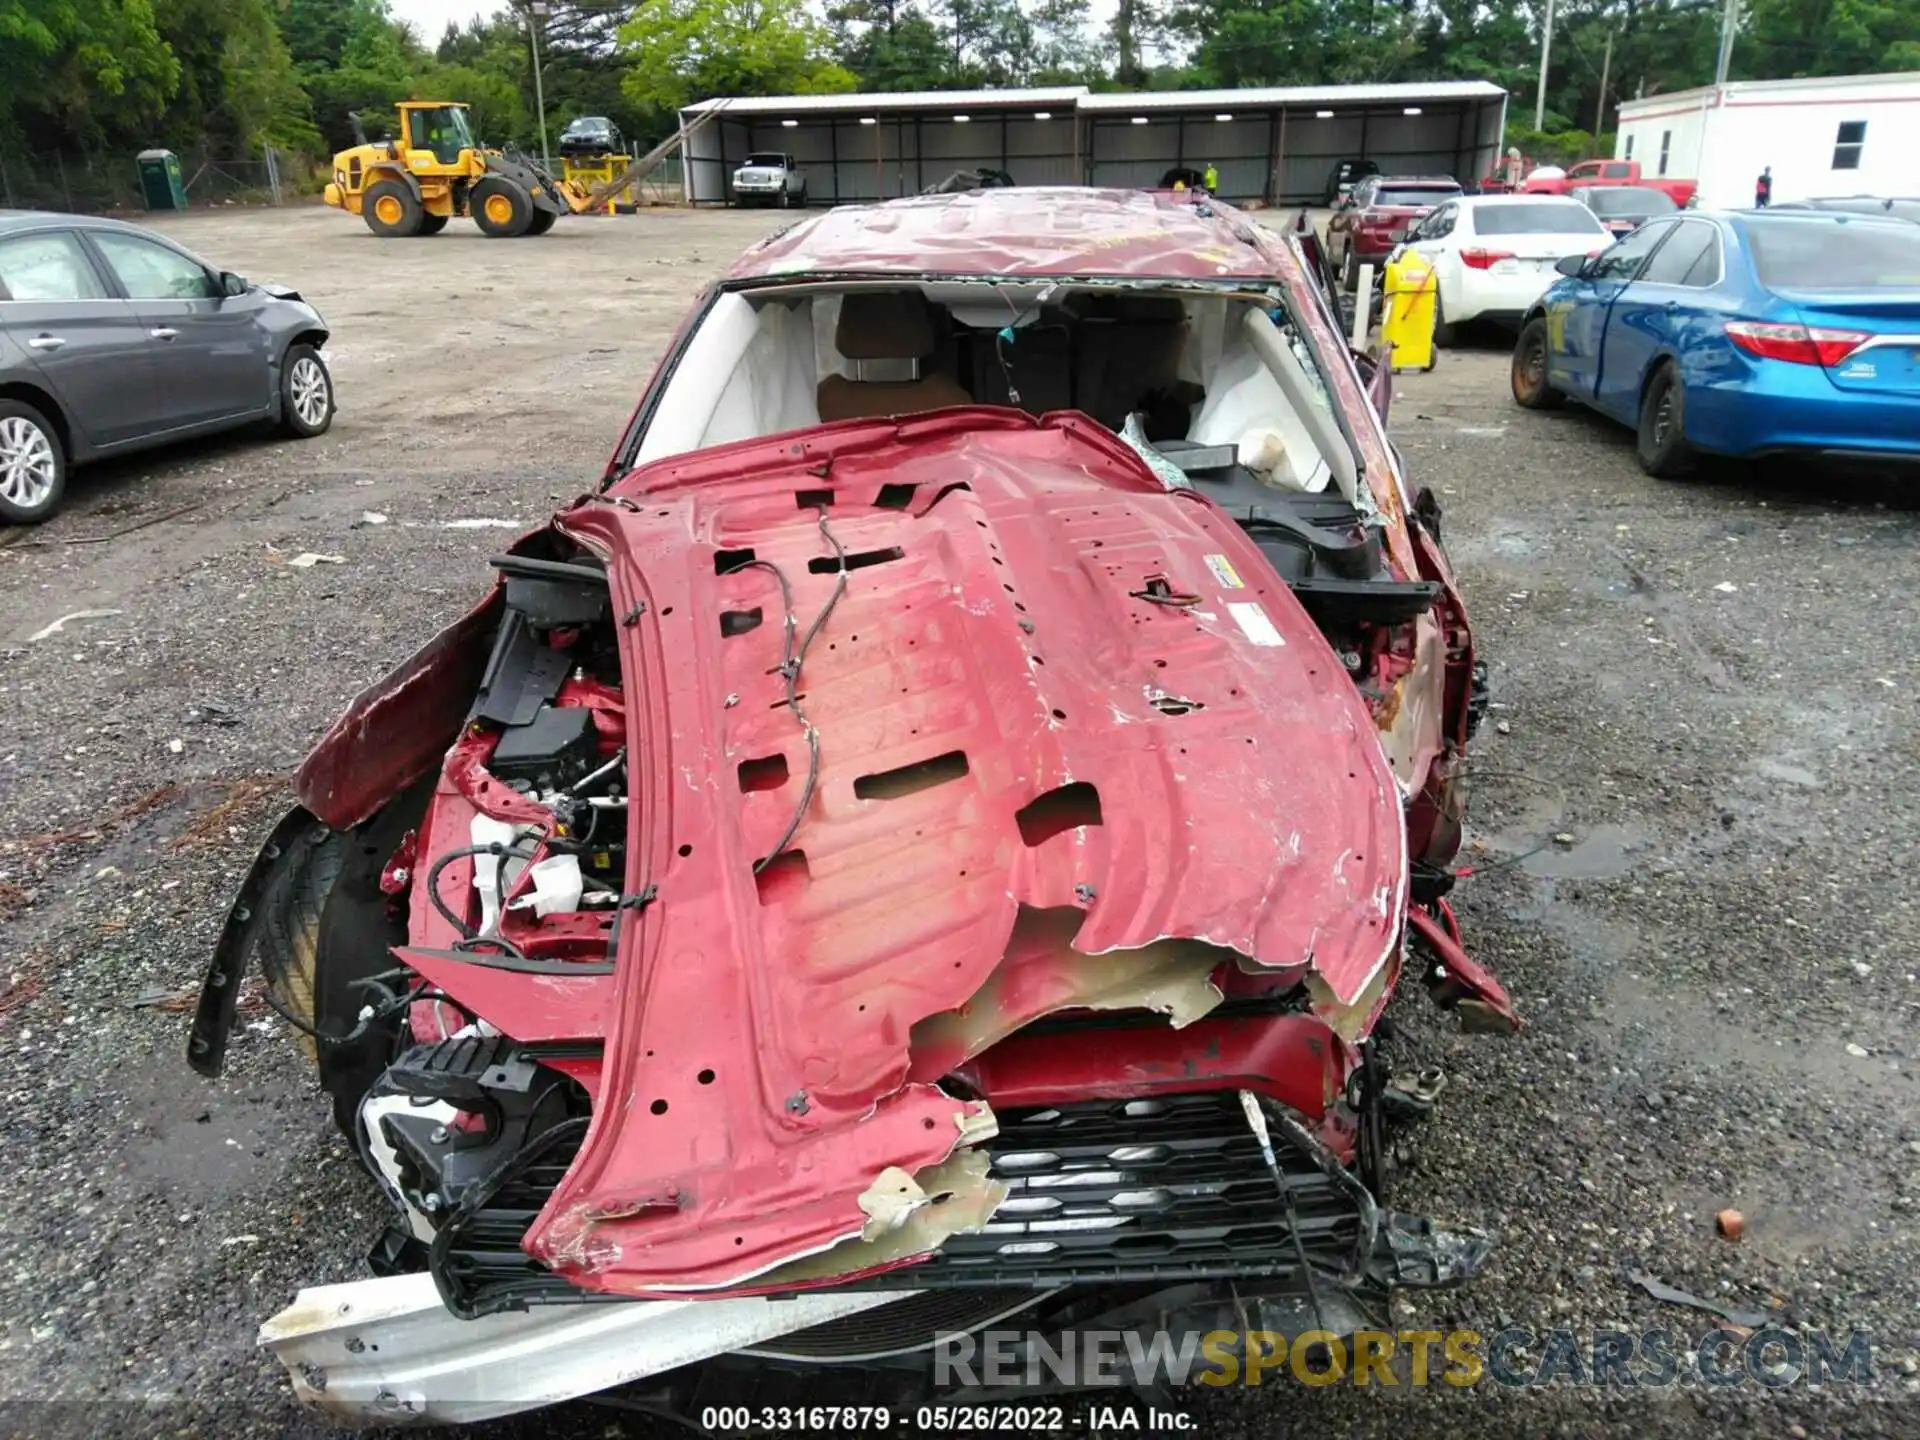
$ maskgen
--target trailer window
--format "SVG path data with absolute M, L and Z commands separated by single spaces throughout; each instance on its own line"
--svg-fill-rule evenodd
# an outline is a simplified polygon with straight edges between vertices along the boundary
M 1846 121 L 1838 124 L 1832 164 L 1833 170 L 1857 170 L 1860 166 L 1868 122 L 1862 121 Z

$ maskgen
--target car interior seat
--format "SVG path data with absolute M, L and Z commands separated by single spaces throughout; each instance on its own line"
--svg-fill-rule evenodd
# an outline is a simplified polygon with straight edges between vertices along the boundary
M 1150 397 L 1169 393 L 1179 382 L 1181 357 L 1187 341 L 1187 320 L 1181 299 L 1169 296 L 1099 296 L 1082 306 L 1078 324 L 1079 352 L 1074 381 L 1073 404 L 1109 428 L 1118 430 L 1131 412 Z
M 973 403 L 973 398 L 950 374 L 922 374 L 922 364 L 938 350 L 938 338 L 929 304 L 918 291 L 850 291 L 842 297 L 835 333 L 835 349 L 855 368 L 855 376 L 829 375 L 819 381 L 816 399 L 822 422 L 905 414 Z

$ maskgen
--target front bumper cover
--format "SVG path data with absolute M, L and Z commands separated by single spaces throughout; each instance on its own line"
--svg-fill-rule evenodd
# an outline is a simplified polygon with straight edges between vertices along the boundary
M 724 1388 L 730 1404 L 750 1404 L 757 1374 L 791 1389 L 795 1364 L 832 1363 L 837 1374 L 868 1358 L 872 1393 L 895 1405 L 954 1396 L 934 1386 L 934 1349 L 944 1329 L 881 1356 L 838 1357 L 824 1338 L 811 1345 L 771 1343 L 804 1332 L 823 1338 L 836 1323 L 861 1315 L 884 1323 L 881 1308 L 923 1299 L 922 1291 L 819 1290 L 775 1296 L 554 1305 L 463 1321 L 446 1310 L 429 1276 L 417 1274 L 308 1288 L 263 1325 L 258 1339 L 287 1366 L 297 1397 L 347 1426 L 467 1423 L 525 1411 L 651 1379 L 726 1356 Z M 1092 1330 L 1160 1333 L 1324 1330 L 1339 1335 L 1382 1325 L 1390 1289 L 1447 1287 L 1473 1277 L 1491 1251 L 1492 1237 L 1387 1212 L 1371 1262 L 1359 1277 L 1319 1275 L 1313 1288 L 1220 1282 L 1093 1292 L 1058 1291 L 1031 1307 L 1013 1303 L 993 1323 L 1031 1337 Z M 655 1391 L 657 1396 L 711 1393 L 690 1371 L 686 1383 Z M 1013 1371 L 1031 1369 L 1016 1355 Z

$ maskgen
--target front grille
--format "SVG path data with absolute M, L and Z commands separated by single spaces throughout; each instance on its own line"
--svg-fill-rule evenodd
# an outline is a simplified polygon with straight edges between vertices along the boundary
M 1091 1102 L 999 1113 L 1000 1134 L 988 1143 L 992 1174 L 1008 1185 L 1008 1196 L 983 1232 L 953 1236 L 927 1261 L 863 1282 L 876 1289 L 1041 1291 L 1082 1283 L 1167 1282 L 1215 1278 L 1296 1279 L 1302 1252 L 1319 1271 L 1343 1272 L 1354 1260 L 1361 1227 L 1356 1200 L 1275 1128 L 1272 1139 L 1298 1224 L 1297 1243 L 1284 1199 L 1234 1093 Z M 443 1292 L 461 1313 L 593 1297 L 533 1263 L 518 1246 L 570 1163 L 579 1142 L 571 1137 L 525 1170 L 465 1223 L 437 1269 Z
M 1357 1206 L 1312 1160 L 1276 1135 L 1275 1148 L 1298 1219 L 1300 1246 L 1295 1245 L 1283 1198 L 1235 1094 L 1209 1094 L 1091 1103 L 1000 1116 L 1001 1134 L 989 1144 L 992 1172 L 1010 1191 L 983 1232 L 950 1237 L 940 1251 L 911 1271 L 914 1285 L 1032 1285 L 1219 1277 L 1278 1277 L 1295 1272 L 1302 1248 L 1317 1266 L 1340 1271 L 1352 1257 L 1360 1229 Z

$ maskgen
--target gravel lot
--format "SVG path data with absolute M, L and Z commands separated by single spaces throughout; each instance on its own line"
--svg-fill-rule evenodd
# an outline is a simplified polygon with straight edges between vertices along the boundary
M 1502 1244 L 1479 1284 L 1412 1309 L 1419 1324 L 1707 1331 L 1714 1317 L 1657 1303 L 1625 1282 L 1627 1270 L 1800 1324 L 1874 1335 L 1875 1383 L 1789 1390 L 1442 1393 L 1269 1386 L 1196 1401 L 1206 1435 L 1471 1433 L 1915 1434 L 1920 1138 L 1910 1034 L 1920 986 L 1910 875 L 1920 864 L 1920 667 L 1911 651 L 1917 492 L 1869 477 L 1728 471 L 1682 486 L 1641 476 L 1626 433 L 1580 414 L 1524 414 L 1507 400 L 1504 351 L 1489 344 L 1398 383 L 1393 428 L 1415 475 L 1438 490 L 1496 698 L 1476 754 L 1474 876 L 1457 894 L 1470 945 L 1513 989 L 1529 1023 L 1513 1040 L 1461 1036 L 1414 995 L 1398 1006 L 1402 1062 L 1442 1064 L 1452 1079 L 1395 1197 L 1406 1207 L 1498 1230 Z M 224 266 L 297 286 L 333 323 L 340 418 L 317 443 L 241 437 L 79 472 L 63 515 L 34 533 L 0 531 L 0 1071 L 7 1164 L 0 1168 L 0 1392 L 15 1432 L 274 1435 L 311 1431 L 253 1332 L 303 1282 L 356 1277 L 381 1214 L 277 1021 L 242 1030 L 218 1085 L 184 1068 L 185 1015 L 232 888 L 285 798 L 284 778 L 346 699 L 469 603 L 505 530 L 450 528 L 460 521 L 535 522 L 589 485 L 695 287 L 779 218 L 715 213 L 572 220 L 541 240 L 499 245 L 458 224 L 434 240 L 385 244 L 331 211 L 184 216 L 165 228 Z M 491 1433 L 649 1433 L 579 1405 Z M 1716 1237 L 1712 1215 L 1730 1205 L 1747 1217 L 1740 1244 Z M 51 621 L 80 610 L 113 611 L 30 642 Z M 345 558 L 294 569 L 302 551 Z

